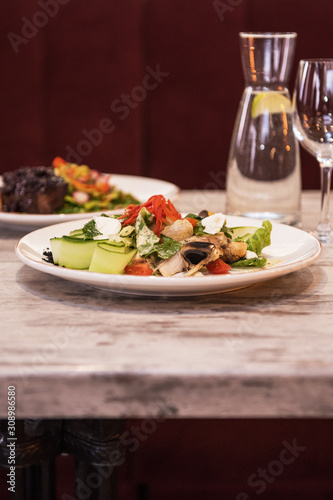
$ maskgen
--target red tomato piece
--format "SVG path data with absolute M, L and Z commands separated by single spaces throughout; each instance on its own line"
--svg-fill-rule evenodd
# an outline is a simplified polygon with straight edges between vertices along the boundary
M 231 266 L 223 261 L 223 260 L 219 258 L 219 259 L 206 265 L 206 267 L 210 273 L 215 274 L 226 274 L 230 270 Z
M 125 267 L 125 274 L 132 275 L 146 276 L 150 276 L 153 272 L 153 271 L 147 263 L 138 263 L 134 264 L 130 264 Z
M 62 165 L 66 165 L 67 163 L 63 158 L 59 157 L 55 157 L 52 162 L 54 167 L 57 168 L 61 166 Z
M 192 225 L 194 228 L 197 225 L 198 221 L 198 220 L 194 218 L 186 217 L 185 219 L 189 221 Z

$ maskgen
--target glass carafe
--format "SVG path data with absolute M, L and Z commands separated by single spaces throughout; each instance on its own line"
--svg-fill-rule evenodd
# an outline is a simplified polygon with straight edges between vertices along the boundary
M 295 225 L 300 224 L 301 184 L 301 176 L 299 146 L 293 132 L 292 117 L 292 108 L 289 91 L 287 87 L 293 60 L 297 33 L 240 33 L 242 63 L 246 85 L 239 107 L 233 134 L 228 161 L 226 186 L 227 196 L 226 212 L 230 214 L 270 220 Z

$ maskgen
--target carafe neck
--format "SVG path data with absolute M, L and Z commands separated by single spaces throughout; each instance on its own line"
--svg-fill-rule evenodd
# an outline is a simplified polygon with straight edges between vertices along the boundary
M 282 90 L 287 88 L 293 62 L 297 35 L 296 33 L 246 33 L 242 32 L 240 35 L 240 44 L 242 64 L 246 85 L 260 89 L 275 90 Z

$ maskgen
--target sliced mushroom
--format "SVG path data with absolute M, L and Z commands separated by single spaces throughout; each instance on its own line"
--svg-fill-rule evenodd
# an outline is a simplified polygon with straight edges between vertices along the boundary
M 190 276 L 194 274 L 199 270 L 205 265 L 218 259 L 221 254 L 221 252 L 213 243 L 205 241 L 193 241 L 188 243 L 187 243 L 181 248 L 180 252 L 184 261 L 186 272 L 187 270 L 186 276 Z
M 223 257 L 222 257 L 224 261 L 230 264 L 239 260 L 245 256 L 247 252 L 247 243 L 242 241 L 238 242 L 231 242 L 223 248 Z
M 210 242 L 214 243 L 217 246 L 221 248 L 225 248 L 225 246 L 230 244 L 230 240 L 227 238 L 223 232 L 213 235 L 208 237 Z
M 224 233 L 217 233 L 216 235 L 206 236 L 193 236 L 185 240 L 187 244 L 200 243 L 208 243 L 212 244 L 218 249 L 219 255 L 225 262 L 230 264 L 237 261 L 245 256 L 247 251 L 247 246 L 246 242 L 232 242 L 226 237 Z M 217 256 L 215 260 L 218 258 Z
M 187 220 L 185 219 L 179 219 L 181 220 L 176 220 L 174 223 L 169 226 L 165 227 L 163 231 L 162 232 L 165 236 L 169 237 L 176 241 L 180 241 L 184 240 L 189 237 L 192 236 L 193 232 L 193 227 L 191 223 Z

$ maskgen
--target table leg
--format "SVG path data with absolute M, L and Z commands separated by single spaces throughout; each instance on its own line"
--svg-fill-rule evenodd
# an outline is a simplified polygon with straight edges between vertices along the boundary
M 116 467 L 120 465 L 124 462 L 124 453 L 121 436 L 125 426 L 125 420 L 105 420 L 86 419 L 84 420 L 68 420 L 64 421 L 63 434 L 63 445 L 64 451 L 76 457 L 76 496 L 80 498 L 89 498 L 89 500 L 116 500 L 117 496 L 116 473 Z
M 27 419 L 25 420 L 16 420 L 15 433 L 15 441 L 9 433 L 7 421 L 0 421 L 0 465 L 8 469 L 11 449 L 8 445 L 16 444 L 13 449 L 15 450 L 15 492 L 10 492 L 10 499 L 21 500 L 56 500 L 55 457 L 59 452 L 61 443 L 61 422 L 52 420 L 37 420 Z

